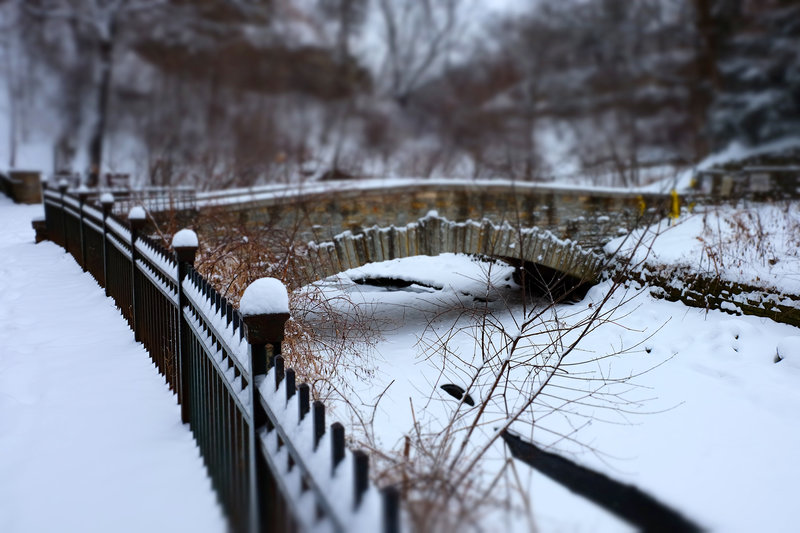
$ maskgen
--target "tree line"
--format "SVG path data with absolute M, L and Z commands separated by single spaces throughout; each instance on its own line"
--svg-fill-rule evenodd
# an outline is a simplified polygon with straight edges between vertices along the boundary
M 691 164 L 734 140 L 753 145 L 792 135 L 800 124 L 800 2 L 793 0 L 614 0 L 541 2 L 507 12 L 488 10 L 482 2 L 467 0 L 6 0 L 0 3 L 5 29 L 2 40 L 3 64 L 8 96 L 9 166 L 14 166 L 17 146 L 39 129 L 51 135 L 55 171 L 84 171 L 94 183 L 102 172 L 126 171 L 153 185 L 185 183 L 211 188 L 294 180 L 402 175 L 547 180 L 573 175 L 599 183 L 635 186 L 655 177 L 651 169 L 670 169 Z

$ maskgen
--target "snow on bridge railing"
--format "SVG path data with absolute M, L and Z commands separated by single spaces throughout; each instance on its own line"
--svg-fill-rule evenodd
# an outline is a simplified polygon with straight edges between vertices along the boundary
M 254 289 L 256 304 L 243 297 L 246 317 L 219 293 L 193 267 L 198 238 L 191 232 L 180 232 L 173 242 L 174 255 L 143 234 L 147 215 L 140 209 L 131 210 L 126 222 L 113 214 L 114 197 L 83 190 L 74 195 L 64 186 L 44 192 L 46 236 L 64 247 L 105 288 L 133 329 L 136 340 L 142 342 L 180 403 L 182 420 L 190 425 L 233 531 L 300 530 L 399 532 L 399 494 L 391 487 L 380 493 L 369 483 L 367 454 L 360 452 L 345 453 L 344 427 L 336 422 L 326 429 L 324 404 L 310 401 L 310 387 L 304 383 L 296 387 L 294 370 L 284 369 L 281 351 L 284 324 L 289 316 L 285 287 L 274 279 L 267 294 Z
M 216 206 L 222 206 L 274 200 L 280 200 L 322 193 L 330 193 L 354 191 L 377 191 L 391 189 L 446 189 L 450 188 L 469 189 L 477 189 L 483 191 L 502 190 L 505 195 L 511 188 L 515 193 L 538 192 L 572 193 L 579 191 L 590 194 L 630 196 L 639 192 L 617 187 L 529 182 L 523 182 L 514 180 L 492 179 L 471 180 L 446 178 L 432 179 L 406 177 L 402 178 L 370 179 L 302 182 L 285 184 L 275 184 L 211 191 L 198 192 L 196 196 L 197 208 Z

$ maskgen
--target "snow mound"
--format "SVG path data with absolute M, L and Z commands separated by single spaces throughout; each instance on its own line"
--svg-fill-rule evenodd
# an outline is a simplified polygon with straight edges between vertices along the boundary
M 115 200 L 113 194 L 109 192 L 103 192 L 100 197 L 99 200 L 101 204 L 109 204 L 114 203 Z
M 280 280 L 273 278 L 265 277 L 257 280 L 250 284 L 245 291 L 240 301 L 239 309 L 243 316 L 248 316 L 266 314 L 289 313 L 288 293 L 284 285 Z
M 776 362 L 780 362 L 789 366 L 800 368 L 800 336 L 786 336 L 777 344 L 777 355 Z
M 186 247 L 198 247 L 198 239 L 197 235 L 193 230 L 189 229 L 182 229 L 173 235 L 172 244 L 173 248 Z
M 128 220 L 142 220 L 146 219 L 146 214 L 144 208 L 140 206 L 134 206 L 130 211 L 128 215 Z

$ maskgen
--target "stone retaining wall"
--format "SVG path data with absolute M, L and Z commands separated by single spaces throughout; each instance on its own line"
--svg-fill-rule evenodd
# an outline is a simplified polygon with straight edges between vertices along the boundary
M 42 202 L 40 172 L 36 171 L 11 171 L 6 174 L 0 174 L 0 190 L 12 199 L 15 203 L 34 204 Z
M 689 267 L 666 267 L 657 270 L 645 268 L 629 275 L 630 280 L 651 286 L 650 293 L 655 297 L 673 301 L 679 301 L 688 306 L 718 310 L 737 315 L 745 314 L 769 318 L 775 321 L 800 327 L 800 295 L 785 294 L 763 288 L 702 275 L 692 271 Z

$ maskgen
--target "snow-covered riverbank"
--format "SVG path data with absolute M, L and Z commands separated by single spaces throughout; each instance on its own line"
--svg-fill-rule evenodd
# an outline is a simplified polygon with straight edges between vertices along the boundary
M 617 389 L 622 403 L 603 403 L 597 394 L 584 401 L 560 402 L 557 398 L 573 398 L 558 389 L 548 401 L 551 413 L 540 403 L 535 425 L 516 424 L 515 428 L 541 445 L 626 483 L 633 483 L 704 527 L 716 531 L 791 531 L 794 525 L 793 488 L 800 473 L 800 459 L 789 451 L 800 446 L 800 428 L 795 424 L 800 406 L 800 353 L 790 351 L 800 338 L 798 329 L 756 317 L 733 317 L 721 312 L 700 310 L 652 298 L 645 290 L 616 293 L 609 304 L 618 307 L 612 319 L 588 335 L 571 356 L 571 362 L 613 356 L 569 369 L 627 381 L 627 389 Z M 493 315 L 510 330 L 523 312 L 517 288 L 508 286 L 509 267 L 494 265 L 490 276 L 480 274 L 489 266 L 460 255 L 433 258 L 421 257 L 364 266 L 324 289 L 342 295 L 368 313 L 383 335 L 373 351 L 369 380 L 344 373 L 354 390 L 346 395 L 351 407 L 340 401 L 336 415 L 350 420 L 350 430 L 376 442 L 383 451 L 401 453 L 404 435 L 412 434 L 415 426 L 434 433 L 445 426 L 459 403 L 439 388 L 444 382 L 468 386 L 469 365 L 479 365 L 482 354 L 476 346 L 474 319 L 457 309 L 483 307 L 487 276 L 497 288 L 488 294 Z M 620 531 L 628 525 L 519 463 L 516 468 L 519 478 L 494 487 L 509 502 L 520 503 L 514 492 L 521 487 L 529 498 L 533 523 L 543 531 Z M 610 285 L 602 284 L 592 289 L 584 302 L 560 308 L 560 321 L 574 321 L 602 299 Z M 524 514 L 487 511 L 488 523 L 523 531 L 531 527 Z M 422 284 L 399 289 L 351 284 L 348 278 L 380 277 L 403 280 L 418 279 Z M 502 442 L 496 442 L 487 455 L 482 474 L 491 479 L 508 456 Z M 487 388 L 479 383 L 470 390 L 478 403 Z M 512 404 L 525 394 L 523 389 L 507 395 Z M 784 346 L 784 360 L 775 364 L 778 345 Z

